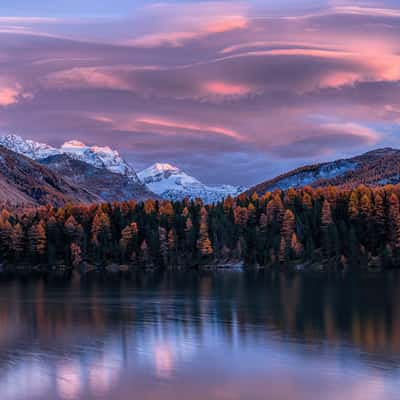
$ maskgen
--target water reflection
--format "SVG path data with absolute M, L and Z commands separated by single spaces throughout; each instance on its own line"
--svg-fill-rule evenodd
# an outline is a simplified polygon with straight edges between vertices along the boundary
M 397 399 L 400 388 L 399 374 L 400 352 L 400 280 L 398 274 L 351 276 L 314 274 L 242 273 L 192 273 L 137 274 L 113 279 L 96 275 L 82 281 L 76 274 L 71 279 L 3 280 L 0 284 L 0 384 L 2 400 L 42 399 L 160 399 L 288 399 Z

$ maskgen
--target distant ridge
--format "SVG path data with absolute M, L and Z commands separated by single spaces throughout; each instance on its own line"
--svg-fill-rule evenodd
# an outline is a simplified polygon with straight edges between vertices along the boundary
M 313 187 L 324 186 L 345 186 L 353 188 L 361 184 L 372 186 L 376 186 L 400 183 L 400 150 L 388 147 L 370 151 L 361 155 L 346 159 L 342 159 L 330 162 L 305 166 L 296 169 L 272 179 L 263 182 L 249 189 L 246 193 L 251 193 L 256 192 L 260 194 L 277 189 L 285 190 L 291 187 L 297 188 L 309 185 Z

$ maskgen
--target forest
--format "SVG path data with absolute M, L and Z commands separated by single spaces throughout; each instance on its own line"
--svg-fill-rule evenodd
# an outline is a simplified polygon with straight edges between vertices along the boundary
M 334 269 L 395 268 L 400 262 L 400 185 L 371 188 L 361 185 L 354 189 L 332 187 L 291 189 L 284 191 L 277 190 L 260 196 L 255 193 L 250 196 L 242 195 L 237 198 L 228 197 L 222 202 L 210 205 L 203 204 L 201 200 L 186 200 L 178 202 L 148 200 L 140 203 L 133 201 L 86 205 L 70 205 L 60 208 L 49 206 L 34 208 L 12 207 L 3 203 L 0 214 L 0 262 L 4 267 L 11 268 L 24 265 L 54 268 L 61 265 L 70 268 L 77 268 L 86 265 L 100 268 L 112 264 L 133 268 L 193 268 L 238 262 L 243 262 L 246 267 L 281 267 L 287 265 L 317 265 Z

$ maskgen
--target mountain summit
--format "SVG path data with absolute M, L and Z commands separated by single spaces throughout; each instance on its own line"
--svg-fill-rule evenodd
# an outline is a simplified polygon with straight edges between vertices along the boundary
M 205 185 L 195 178 L 185 173 L 177 167 L 167 163 L 157 163 L 138 173 L 139 179 L 153 192 L 164 198 L 172 200 L 179 200 L 187 197 L 191 199 L 200 198 L 207 203 L 211 203 L 216 202 L 230 195 L 235 197 L 246 189 L 246 188 L 228 185 Z
M 17 135 L 7 135 L 0 138 L 0 144 L 10 150 L 23 155 L 34 160 L 41 160 L 56 155 L 66 154 L 72 158 L 79 160 L 98 168 L 104 168 L 111 172 L 125 176 L 134 182 L 139 184 L 139 180 L 133 168 L 120 156 L 118 152 L 108 147 L 89 146 L 80 141 L 74 140 L 66 142 L 59 148 L 55 148 L 43 143 L 24 139 Z

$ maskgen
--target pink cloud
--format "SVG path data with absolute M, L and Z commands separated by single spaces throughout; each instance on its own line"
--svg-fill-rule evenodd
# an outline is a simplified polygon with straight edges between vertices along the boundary
M 20 84 L 10 85 L 4 84 L 0 86 L 0 107 L 4 107 L 16 104 L 23 99 L 27 100 L 31 100 L 33 98 L 33 94 L 29 92 L 24 90 Z
M 151 132 L 166 136 L 180 136 L 201 134 L 224 137 L 238 141 L 248 141 L 245 137 L 235 130 L 223 126 L 178 120 L 174 120 L 162 117 L 154 116 L 133 116 L 127 117 L 117 114 L 111 115 L 97 114 L 91 115 L 87 115 L 94 121 L 101 123 L 117 131 L 140 132 Z
M 7 106 L 13 104 L 14 104 L 18 101 L 19 91 L 15 88 L 9 88 L 5 87 L 7 88 L 0 88 L 0 106 Z
M 248 23 L 247 19 L 242 16 L 228 16 L 204 25 L 202 24 L 196 27 L 188 27 L 186 31 L 163 32 L 145 35 L 138 38 L 127 41 L 128 44 L 140 47 L 154 47 L 165 46 L 178 47 L 183 46 L 186 41 L 197 39 L 210 35 L 226 32 L 239 29 L 244 29 L 247 27 Z
M 252 92 L 251 87 L 247 85 L 230 83 L 221 81 L 211 81 L 204 84 L 204 88 L 205 92 L 212 94 L 224 96 L 242 96 Z
M 351 122 L 346 122 L 342 123 L 326 123 L 321 125 L 322 128 L 336 132 L 342 132 L 352 136 L 357 136 L 363 139 L 367 143 L 371 145 L 376 144 L 380 138 L 380 134 L 376 131 L 372 129 L 357 123 Z
M 49 86 L 57 88 L 101 88 L 121 90 L 132 90 L 132 84 L 127 82 L 111 71 L 103 70 L 100 68 L 92 67 L 94 68 L 76 68 L 55 72 L 50 74 L 46 77 L 45 81 Z
M 216 134 L 228 137 L 233 139 L 240 140 L 244 140 L 243 136 L 234 130 L 222 127 L 215 126 L 211 126 L 200 124 L 194 123 L 190 123 L 159 118 L 155 117 L 141 117 L 137 118 L 135 122 L 140 126 L 145 128 L 149 127 L 159 129 L 164 129 L 171 134 L 175 135 L 176 130 L 182 130 L 187 132 Z
M 364 7 L 358 6 L 336 6 L 338 7 L 333 7 L 332 12 L 340 14 L 346 14 L 355 15 L 368 16 L 387 17 L 400 18 L 400 10 L 396 9 L 386 8 Z
M 148 6 L 143 11 L 145 15 L 151 16 L 150 21 L 153 28 L 151 32 L 147 32 L 138 35 L 134 38 L 128 39 L 124 43 L 140 47 L 157 47 L 162 46 L 179 47 L 184 45 L 187 41 L 204 38 L 210 35 L 216 35 L 232 31 L 243 30 L 247 28 L 250 23 L 247 16 L 248 6 L 241 3 L 222 2 L 202 2 L 176 5 L 163 3 Z
M 226 54 L 233 53 L 237 51 L 246 50 L 256 48 L 268 48 L 275 47 L 284 49 L 285 48 L 300 48 L 322 50 L 332 50 L 330 51 L 338 50 L 338 46 L 330 45 L 327 42 L 322 45 L 314 45 L 309 41 L 304 41 L 302 42 L 294 40 L 271 40 L 269 41 L 256 41 L 246 42 L 229 46 L 221 50 L 220 54 Z

